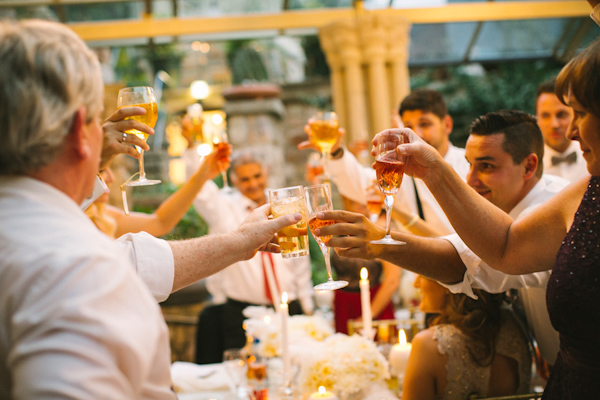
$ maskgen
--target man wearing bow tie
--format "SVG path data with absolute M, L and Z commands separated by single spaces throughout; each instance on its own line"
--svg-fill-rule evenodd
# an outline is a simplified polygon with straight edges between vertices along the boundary
M 536 103 L 536 118 L 545 142 L 543 159 L 544 173 L 563 177 L 572 182 L 588 174 L 585 160 L 583 159 L 579 143 L 568 139 L 565 134 L 573 116 L 573 112 L 571 108 L 561 103 L 554 91 L 555 79 L 541 84 L 538 88 Z

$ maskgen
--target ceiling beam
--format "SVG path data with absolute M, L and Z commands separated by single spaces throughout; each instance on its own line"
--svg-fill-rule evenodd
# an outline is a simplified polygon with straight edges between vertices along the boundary
M 212 18 L 178 18 L 156 19 L 147 15 L 139 20 L 127 20 L 104 22 L 74 23 L 68 25 L 85 41 L 109 40 L 204 34 L 230 32 L 318 28 L 334 21 L 354 17 L 357 12 L 351 8 L 337 8 L 335 9 L 303 10 L 293 10 L 269 14 L 250 14 Z M 395 14 L 405 17 L 414 24 L 447 23 L 482 21 L 515 20 L 578 17 L 589 16 L 591 9 L 585 1 L 516 1 L 509 2 L 454 3 L 441 7 L 410 9 L 389 9 L 369 10 L 364 12 L 375 14 Z

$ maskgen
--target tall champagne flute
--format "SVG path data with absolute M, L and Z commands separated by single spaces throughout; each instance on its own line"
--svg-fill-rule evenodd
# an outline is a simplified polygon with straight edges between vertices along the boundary
M 319 112 L 309 119 L 309 125 L 312 132 L 311 142 L 317 145 L 321 151 L 322 155 L 324 174 L 326 179 L 328 179 L 328 162 L 331 151 L 339 136 L 339 124 L 337 114 L 334 112 Z
M 120 90 L 118 94 L 117 108 L 121 108 L 131 106 L 143 107 L 147 112 L 143 115 L 132 116 L 125 119 L 134 119 L 154 128 L 158 116 L 156 99 L 152 87 L 128 87 Z M 139 186 L 154 185 L 162 182 L 159 180 L 150 180 L 146 178 L 144 167 L 144 150 L 136 146 L 137 149 L 140 154 L 139 163 L 139 172 L 134 174 L 126 181 L 125 185 L 130 186 Z M 134 134 L 143 140 L 147 140 L 148 134 L 135 129 L 126 131 L 127 134 Z M 136 180 L 132 180 L 138 173 L 140 177 Z
M 332 225 L 335 221 L 317 219 L 316 214 L 323 211 L 333 210 L 330 191 L 329 184 L 321 184 L 304 188 L 309 222 L 308 221 L 309 229 L 314 233 L 315 229 L 325 226 Z M 326 265 L 328 278 L 327 282 L 322 283 L 313 287 L 317 290 L 334 290 L 342 288 L 348 285 L 348 282 L 342 280 L 334 281 L 332 277 L 331 266 L 329 254 L 329 249 L 326 243 L 332 236 L 313 236 L 319 245 L 324 257 Z
M 214 147 L 218 150 L 229 145 L 227 133 L 224 129 L 218 129 L 213 132 L 212 140 Z M 223 191 L 230 191 L 232 190 L 228 183 L 227 170 L 221 167 L 221 172 L 223 183 Z
M 370 243 L 378 244 L 401 245 L 406 244 L 405 242 L 394 240 L 391 236 L 390 232 L 391 228 L 391 219 L 394 197 L 399 190 L 403 177 L 405 158 L 397 153 L 396 148 L 399 144 L 404 143 L 404 135 L 392 135 L 391 137 L 377 145 L 377 153 L 374 167 L 376 171 L 377 179 L 381 191 L 385 196 L 384 202 L 386 213 L 386 232 L 384 238 L 377 240 L 370 241 Z

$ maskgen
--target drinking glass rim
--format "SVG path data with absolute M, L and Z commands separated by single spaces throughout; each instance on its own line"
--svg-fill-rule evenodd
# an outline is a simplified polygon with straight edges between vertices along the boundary
M 127 91 L 134 92 L 149 89 L 152 91 L 153 91 L 153 87 L 151 86 L 135 86 L 131 87 L 126 87 L 119 89 L 119 92 L 123 91 Z
M 283 188 L 275 189 L 268 189 L 268 191 L 269 193 L 274 192 L 293 189 L 300 188 L 301 190 L 305 187 L 301 185 L 296 185 L 298 186 L 292 186 Z

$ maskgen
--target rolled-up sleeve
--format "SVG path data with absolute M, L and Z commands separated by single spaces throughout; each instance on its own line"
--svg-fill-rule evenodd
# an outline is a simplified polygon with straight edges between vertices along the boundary
M 172 250 L 167 241 L 155 237 L 145 232 L 138 233 L 129 233 L 122 236 L 115 241 L 127 254 L 132 263 L 135 267 L 138 275 L 147 286 L 154 297 L 159 302 L 166 300 L 172 291 L 174 280 L 174 259 Z

